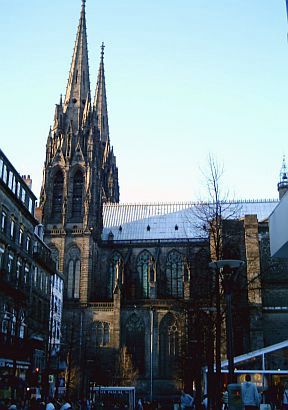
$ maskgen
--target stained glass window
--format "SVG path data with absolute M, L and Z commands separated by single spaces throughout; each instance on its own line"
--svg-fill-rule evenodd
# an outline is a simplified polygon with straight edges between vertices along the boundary
M 145 298 L 149 298 L 150 296 L 150 278 L 151 280 L 150 274 L 153 269 L 153 281 L 155 277 L 155 264 L 154 260 L 152 256 L 149 252 L 145 250 L 138 256 L 137 261 L 137 279 L 139 284 L 138 289 L 139 298 L 140 297 Z
M 171 251 L 168 255 L 166 262 L 166 283 L 167 295 L 176 298 L 183 298 L 183 284 L 184 264 L 182 255 L 176 251 Z

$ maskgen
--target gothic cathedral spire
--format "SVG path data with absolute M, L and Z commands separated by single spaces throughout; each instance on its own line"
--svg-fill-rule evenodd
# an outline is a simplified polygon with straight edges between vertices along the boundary
M 96 121 L 100 136 L 100 140 L 104 146 L 108 142 L 109 144 L 109 134 L 108 115 L 107 106 L 106 87 L 105 83 L 104 60 L 104 43 L 102 43 L 101 50 L 101 56 L 100 63 L 97 80 L 95 96 L 94 101 L 94 113 Z
M 74 130 L 78 131 L 82 124 L 83 118 L 83 113 L 87 98 L 90 103 L 90 87 L 89 70 L 88 53 L 85 8 L 85 0 L 82 1 L 81 13 L 76 38 L 72 60 L 65 97 L 63 112 L 66 113 L 66 128 L 71 124 Z

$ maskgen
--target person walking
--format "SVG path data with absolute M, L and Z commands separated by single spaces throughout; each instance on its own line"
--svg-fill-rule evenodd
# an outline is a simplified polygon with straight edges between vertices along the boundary
M 193 408 L 193 404 L 194 400 L 192 396 L 191 395 L 187 393 L 186 394 L 184 390 L 181 393 L 181 410 L 186 409 L 191 409 Z
M 223 392 L 222 397 L 222 404 L 223 402 L 222 409 L 224 410 L 228 410 L 228 395 L 229 397 L 228 391 L 226 388 Z
M 245 377 L 245 382 L 241 385 L 242 400 L 244 407 L 245 410 L 254 410 L 259 408 L 260 404 L 259 394 L 257 388 L 255 384 L 251 382 L 251 377 L 248 373 Z
M 288 410 L 288 383 L 285 383 L 283 394 L 282 409 L 284 410 Z
M 54 407 L 53 399 L 50 397 L 46 405 L 46 409 L 44 410 L 55 410 L 55 405 Z
M 143 407 L 142 400 L 140 397 L 137 403 L 137 410 L 143 410 Z

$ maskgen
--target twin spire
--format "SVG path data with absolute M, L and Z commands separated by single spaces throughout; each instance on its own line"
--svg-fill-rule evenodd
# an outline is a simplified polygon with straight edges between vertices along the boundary
M 96 114 L 96 118 L 97 126 L 100 132 L 100 138 L 103 143 L 109 142 L 109 135 L 108 112 L 107 108 L 106 87 L 105 83 L 104 60 L 104 47 L 105 49 L 104 43 L 102 43 L 101 50 L 101 57 L 96 86 L 96 91 L 94 101 L 94 109 Z
M 67 121 L 72 127 L 74 131 L 78 131 L 81 127 L 83 123 L 83 114 L 87 116 L 87 107 L 91 105 L 90 85 L 88 48 L 86 22 L 86 13 L 85 6 L 86 0 L 82 0 L 81 12 L 77 32 L 73 54 L 66 91 L 64 102 L 63 112 L 66 113 Z M 97 114 L 96 120 L 98 124 L 100 135 L 104 141 L 109 140 L 109 133 L 107 107 L 106 91 L 104 69 L 104 45 L 102 42 L 101 51 L 101 57 L 94 102 L 94 110 Z

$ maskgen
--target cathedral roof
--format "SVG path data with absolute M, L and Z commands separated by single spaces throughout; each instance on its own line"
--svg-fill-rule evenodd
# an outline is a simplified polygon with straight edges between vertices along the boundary
M 210 206 L 204 203 L 183 202 L 181 203 L 158 203 L 128 204 L 104 204 L 103 213 L 103 226 L 102 240 L 108 240 L 109 235 L 113 234 L 113 241 L 129 241 L 166 240 L 201 239 L 205 234 L 203 227 L 203 221 L 199 215 L 201 208 Z M 228 201 L 224 203 L 223 210 L 223 214 L 232 219 L 244 217 L 246 215 L 257 215 L 258 221 L 262 221 L 267 219 L 279 201 L 273 200 L 250 200 Z

